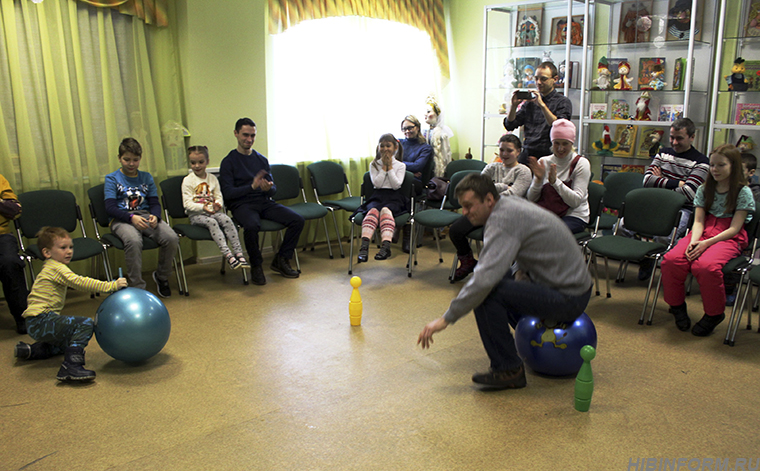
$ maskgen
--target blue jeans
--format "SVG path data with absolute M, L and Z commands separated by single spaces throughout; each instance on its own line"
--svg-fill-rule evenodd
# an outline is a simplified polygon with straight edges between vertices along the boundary
M 591 288 L 584 294 L 577 296 L 567 295 L 549 287 L 526 281 L 515 281 L 510 271 L 495 287 L 481 305 L 474 309 L 475 315 L 482 342 L 491 362 L 491 370 L 496 371 L 512 370 L 520 366 L 522 362 L 517 353 L 514 338 L 510 330 L 510 326 L 514 329 L 522 316 L 534 316 L 552 322 L 572 322 L 584 312 L 590 298 Z

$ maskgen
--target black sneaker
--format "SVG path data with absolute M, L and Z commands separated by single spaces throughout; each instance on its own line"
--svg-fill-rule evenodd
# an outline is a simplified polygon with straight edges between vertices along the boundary
M 154 271 L 152 275 L 153 279 L 156 283 L 157 287 L 157 293 L 162 297 L 166 298 L 171 296 L 171 291 L 168 280 L 160 280 L 157 275 L 157 272 Z
M 681 331 L 688 331 L 691 326 L 691 321 L 689 317 L 687 312 L 687 308 L 684 302 L 681 306 L 672 306 L 669 308 L 669 312 L 674 315 L 676 327 Z
M 527 384 L 524 367 L 522 364 L 520 367 L 512 370 L 503 371 L 499 372 L 491 371 L 487 373 L 480 373 L 472 376 L 472 381 L 479 384 L 486 386 L 490 389 L 498 390 L 503 389 L 515 389 L 524 388 Z
M 275 256 L 272 262 L 271 267 L 272 270 L 279 273 L 284 277 L 289 278 L 299 278 L 299 273 L 290 266 L 289 260 L 279 254 Z
M 28 360 L 31 356 L 32 350 L 30 345 L 24 342 L 19 342 L 14 349 L 14 357 L 23 360 Z
M 251 282 L 256 285 L 265 285 L 267 281 L 261 265 L 255 265 L 257 266 L 252 266 L 250 271 L 251 275 Z
M 692 330 L 692 334 L 696 336 L 708 336 L 725 318 L 725 314 L 723 313 L 717 316 L 709 316 L 705 313 L 703 316 L 694 326 Z

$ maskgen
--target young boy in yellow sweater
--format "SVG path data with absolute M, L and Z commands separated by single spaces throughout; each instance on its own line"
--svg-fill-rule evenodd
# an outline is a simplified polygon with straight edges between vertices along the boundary
M 94 371 L 84 369 L 84 348 L 92 337 L 94 323 L 92 318 L 86 317 L 63 316 L 59 314 L 64 307 L 67 288 L 76 289 L 82 291 L 108 293 L 127 287 L 126 278 L 120 278 L 114 281 L 106 282 L 75 274 L 68 267 L 73 254 L 73 243 L 67 231 L 58 227 L 43 227 L 37 235 L 39 248 L 46 259 L 42 270 L 37 276 L 28 298 L 28 306 L 23 315 L 26 321 L 28 333 L 36 342 L 32 345 L 21 342 L 15 347 L 15 356 L 20 359 L 43 359 L 63 352 L 65 356 L 56 378 L 61 381 L 88 381 L 94 379 L 96 375 Z

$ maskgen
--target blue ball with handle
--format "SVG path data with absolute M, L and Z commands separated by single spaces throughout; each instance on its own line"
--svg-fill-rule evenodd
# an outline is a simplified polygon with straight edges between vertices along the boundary
M 101 304 L 96 313 L 94 331 L 98 343 L 107 354 L 116 359 L 129 363 L 142 362 L 158 354 L 168 341 L 171 329 L 171 323 L 168 310 L 158 297 L 147 291 L 135 288 L 126 288 L 110 294 Z

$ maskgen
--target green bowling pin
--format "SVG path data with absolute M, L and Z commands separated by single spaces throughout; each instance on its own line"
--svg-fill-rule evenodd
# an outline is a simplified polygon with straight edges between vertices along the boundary
M 575 409 L 582 412 L 588 411 L 589 409 L 594 387 L 592 371 L 590 361 L 595 358 L 596 353 L 595 348 L 590 345 L 585 345 L 581 350 L 580 354 L 584 361 L 576 378 L 575 389 Z

